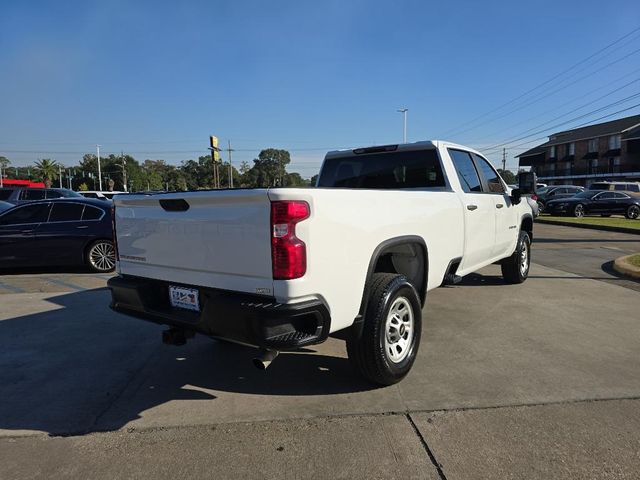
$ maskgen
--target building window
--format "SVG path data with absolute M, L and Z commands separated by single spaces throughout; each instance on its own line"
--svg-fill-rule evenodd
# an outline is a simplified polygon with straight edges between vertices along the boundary
M 575 155 L 575 142 L 574 144 L 573 142 L 568 145 L 568 155 Z
M 609 149 L 612 150 L 621 148 L 621 135 L 614 135 L 609 137 Z
M 613 160 L 613 165 L 615 166 L 619 166 L 621 164 L 620 159 L 620 157 L 614 157 Z
M 598 152 L 599 143 L 598 141 L 599 139 L 598 138 L 594 138 L 594 139 L 589 140 L 588 149 L 589 152 Z
M 556 156 L 556 148 L 555 146 L 551 146 L 550 149 L 550 158 L 555 158 Z

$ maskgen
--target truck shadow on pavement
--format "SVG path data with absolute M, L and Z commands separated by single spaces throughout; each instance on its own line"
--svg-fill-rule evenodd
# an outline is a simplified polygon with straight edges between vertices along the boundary
M 170 347 L 161 344 L 160 338 L 163 327 L 114 313 L 108 307 L 110 295 L 106 288 L 52 296 L 44 300 L 33 300 L 36 313 L 9 318 L 12 306 L 5 300 L 0 323 L 0 431 L 22 432 L 39 431 L 55 435 L 83 434 L 99 430 L 115 430 L 140 417 L 145 410 L 176 400 L 202 400 L 214 402 L 207 408 L 216 411 L 218 392 L 260 395 L 301 396 L 357 392 L 376 388 L 357 377 L 346 359 L 339 356 L 294 352 L 281 354 L 266 372 L 257 370 L 250 361 L 256 349 L 228 344 L 198 336 L 182 347 Z M 340 354 L 343 350 L 333 343 L 331 348 Z

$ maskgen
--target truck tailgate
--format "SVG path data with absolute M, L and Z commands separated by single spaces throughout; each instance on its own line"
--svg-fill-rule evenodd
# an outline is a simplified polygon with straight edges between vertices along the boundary
M 269 295 L 273 292 L 270 233 L 270 203 L 266 190 L 233 190 L 174 193 L 150 195 L 123 195 L 115 197 L 115 221 L 119 258 L 119 273 L 168 281 L 178 283 Z

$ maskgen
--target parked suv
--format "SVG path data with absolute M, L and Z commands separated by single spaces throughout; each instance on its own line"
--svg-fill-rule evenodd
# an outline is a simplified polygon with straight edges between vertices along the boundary
M 589 188 L 589 190 L 608 190 L 623 191 L 635 193 L 640 193 L 640 182 L 611 182 L 605 181 L 603 182 L 596 182 L 592 184 Z
M 540 213 L 544 212 L 548 201 L 563 198 L 571 197 L 585 190 L 584 187 L 569 185 L 554 185 L 537 190 L 537 201 Z
M 0 188 L 0 200 L 17 205 L 27 202 L 39 200 L 59 198 L 83 198 L 81 195 L 71 190 L 62 188 L 35 188 L 13 187 Z

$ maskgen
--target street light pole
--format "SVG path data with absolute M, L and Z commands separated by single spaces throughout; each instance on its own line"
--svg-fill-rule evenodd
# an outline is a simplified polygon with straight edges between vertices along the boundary
M 62 179 L 62 169 L 61 164 L 58 164 L 59 170 L 59 188 L 63 188 Z
M 102 145 L 96 145 L 97 151 L 97 156 L 98 172 L 99 188 L 101 192 L 102 190 L 102 182 L 101 171 L 100 152 L 100 146 Z
M 407 143 L 407 113 L 408 109 L 406 108 L 401 108 L 396 111 L 403 114 L 403 143 Z

